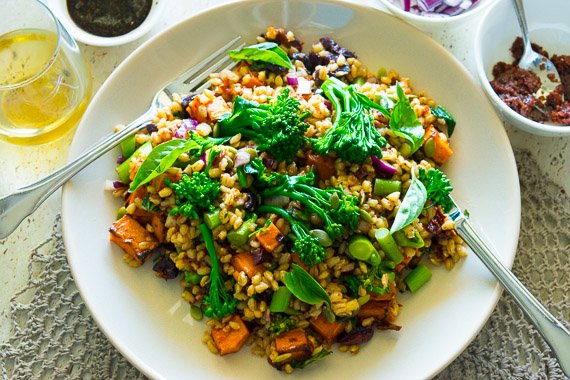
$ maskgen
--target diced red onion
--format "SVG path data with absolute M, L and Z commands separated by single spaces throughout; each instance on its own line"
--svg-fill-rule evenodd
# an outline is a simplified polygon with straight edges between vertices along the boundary
M 443 0 L 444 3 L 449 6 L 453 7 L 457 6 L 463 2 L 463 0 Z
M 325 98 L 324 103 L 325 105 L 330 112 L 332 109 L 332 102 L 330 100 L 326 99 Z
M 447 6 L 445 3 L 441 5 L 434 10 L 435 13 L 442 13 L 447 7 L 448 9 L 448 4 Z
M 119 164 L 123 163 L 126 159 L 126 157 L 121 154 L 117 157 L 116 162 L 118 164 Z
M 304 94 L 309 94 L 312 92 L 311 89 L 312 86 L 310 81 L 304 78 L 296 78 L 298 81 L 298 86 L 296 92 L 299 94 L 306 95 Z
M 247 152 L 242 150 L 237 153 L 235 157 L 234 167 L 239 167 L 248 163 L 251 161 L 251 155 Z
M 427 17 L 447 17 L 459 15 L 471 9 L 480 0 L 390 0 L 395 4 L 399 5 L 406 11 Z
M 118 189 L 126 187 L 127 185 L 120 181 L 114 181 L 112 184 L 115 189 Z
M 287 84 L 293 86 L 298 86 L 298 78 L 296 77 L 287 77 Z
M 444 10 L 443 13 L 449 16 L 455 16 L 463 12 L 465 10 L 459 6 L 455 6 L 457 7 L 449 7 Z
M 382 161 L 379 157 L 375 156 L 371 156 L 372 164 L 377 174 L 381 174 L 391 176 L 395 174 L 396 173 L 397 169 L 389 165 Z
M 470 0 L 465 0 L 458 6 L 461 8 L 465 10 L 470 9 L 473 4 L 474 3 Z
M 419 7 L 424 11 L 428 12 L 432 11 L 442 4 L 444 0 L 417 0 L 418 2 Z
M 180 126 L 174 134 L 175 139 L 176 138 L 185 139 L 188 137 L 188 131 L 192 130 L 196 130 L 198 123 L 196 120 L 192 119 L 182 119 L 182 122 Z

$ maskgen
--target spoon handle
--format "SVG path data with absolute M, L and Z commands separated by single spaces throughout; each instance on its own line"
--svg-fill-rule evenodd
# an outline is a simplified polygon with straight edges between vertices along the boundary
M 501 262 L 493 251 L 478 234 L 462 213 L 457 217 L 451 216 L 455 221 L 455 229 L 484 264 L 498 280 L 505 290 L 510 294 L 539 332 L 555 354 L 562 370 L 568 376 L 570 376 L 570 333 L 567 328 L 550 313 L 529 291 L 505 265 Z
M 150 109 L 119 132 L 111 134 L 100 140 L 85 152 L 58 170 L 34 183 L 17 190 L 15 192 L 0 199 L 0 240 L 4 239 L 12 233 L 25 218 L 31 214 L 55 191 L 76 174 L 96 159 L 120 143 L 126 137 L 134 132 L 150 119 L 151 115 Z
M 523 41 L 526 49 L 527 45 L 530 48 L 531 43 L 529 39 L 529 33 L 523 4 L 523 0 L 512 0 L 513 5 L 515 9 L 515 11 L 520 28 L 521 28 Z

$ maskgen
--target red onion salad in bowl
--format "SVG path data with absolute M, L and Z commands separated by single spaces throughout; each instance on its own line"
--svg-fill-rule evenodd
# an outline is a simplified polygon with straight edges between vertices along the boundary
M 446 26 L 458 24 L 477 14 L 491 5 L 497 0 L 379 0 L 392 14 L 426 32 L 432 32 L 440 30 Z

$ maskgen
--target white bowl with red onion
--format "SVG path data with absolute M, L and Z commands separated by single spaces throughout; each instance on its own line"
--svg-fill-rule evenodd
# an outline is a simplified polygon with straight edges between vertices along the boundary
M 489 7 L 489 6 L 497 0 L 379 0 L 392 14 L 426 32 L 432 32 L 440 30 L 445 26 L 458 23 L 467 19 Z

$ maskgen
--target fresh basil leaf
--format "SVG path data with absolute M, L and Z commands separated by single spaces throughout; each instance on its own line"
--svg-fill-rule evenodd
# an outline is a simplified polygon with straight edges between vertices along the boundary
M 414 110 L 411 106 L 409 101 L 398 82 L 396 84 L 398 99 L 398 101 L 395 105 L 391 115 L 389 125 L 396 135 L 405 139 L 410 145 L 412 149 L 411 152 L 413 153 L 419 149 L 423 143 L 424 133 L 424 129 Z
M 456 122 L 453 116 L 443 107 L 439 105 L 435 108 L 430 107 L 432 114 L 438 118 L 442 119 L 446 122 L 447 126 L 447 133 L 450 138 L 452 134 L 456 125 Z
M 289 58 L 286 52 L 275 43 L 271 42 L 265 42 L 245 47 L 239 50 L 232 50 L 228 52 L 229 56 L 236 61 L 244 60 L 249 61 L 258 61 L 278 65 L 292 70 L 294 67 Z
M 178 157 L 183 153 L 190 150 L 201 152 L 203 146 L 192 140 L 174 139 L 160 144 L 153 148 L 137 172 L 130 186 L 130 190 L 134 191 L 140 186 L 150 181 L 154 178 L 163 173 L 173 165 Z
M 379 111 L 388 117 L 390 116 L 389 112 L 386 108 L 381 105 L 374 102 L 367 96 L 355 90 L 354 92 L 353 92 L 360 101 L 368 107 Z
M 331 302 L 330 298 L 326 291 L 322 287 L 311 275 L 298 265 L 293 263 L 291 267 L 291 271 L 286 273 L 283 280 L 285 285 L 293 295 L 303 302 L 313 305 L 318 303 L 323 302 L 330 306 Z
M 425 186 L 416 177 L 412 170 L 412 181 L 410 186 L 407 191 L 405 196 L 401 203 L 390 230 L 391 235 L 392 234 L 408 225 L 418 218 L 427 200 L 427 192 Z

